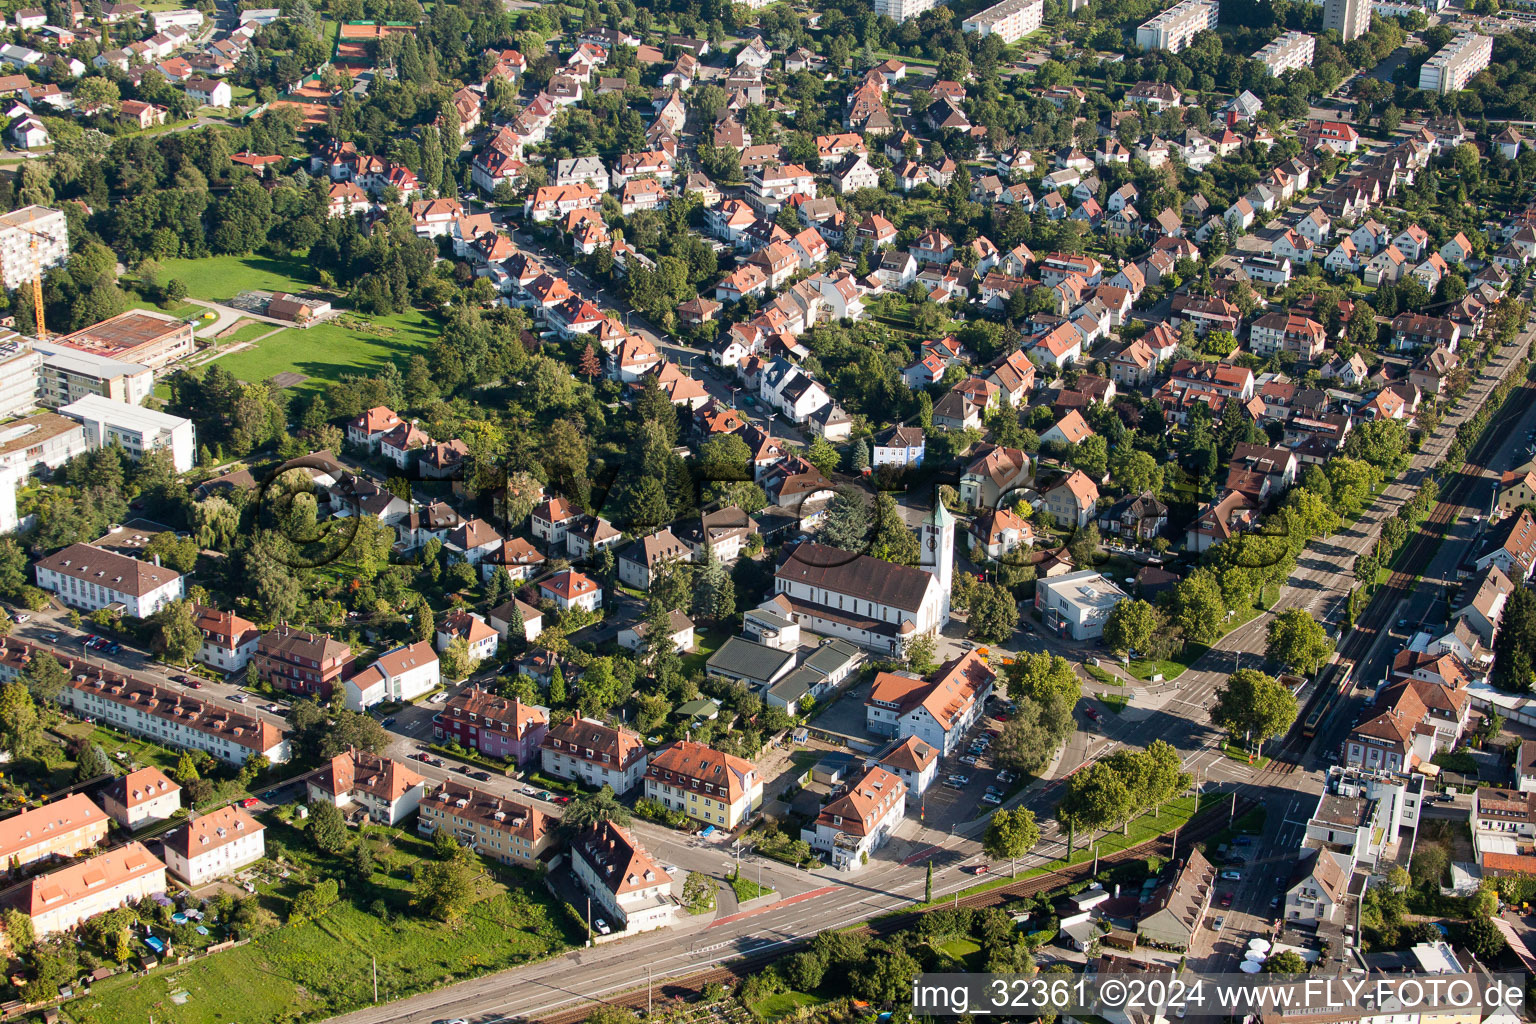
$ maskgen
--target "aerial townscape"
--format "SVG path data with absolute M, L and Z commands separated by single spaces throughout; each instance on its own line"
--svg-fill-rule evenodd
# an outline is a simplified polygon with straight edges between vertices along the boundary
M 0 1020 L 74 1024 L 907 1024 L 919 977 L 1374 979 L 1426 974 L 1519 979 L 1536 1000 L 1536 139 L 1536 0 L 290 0 L 278 7 L 57 0 L 0 10 L 0 775 Z M 1382 1004 L 1196 1012 L 1245 1024 L 1515 1024 L 1518 1010 Z M 1168 1001 L 1010 1015 L 1096 1024 L 1174 1024 L 1187 1010 Z

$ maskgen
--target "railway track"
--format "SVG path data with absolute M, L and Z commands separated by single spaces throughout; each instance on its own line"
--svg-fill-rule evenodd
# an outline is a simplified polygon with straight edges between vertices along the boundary
M 644 986 L 594 1001 L 643 1011 L 651 1003 L 696 996 L 711 984 L 734 985 L 764 967 L 788 957 L 811 940 L 806 937 L 788 948 L 781 947 L 759 953 L 747 952 L 731 962 L 657 983 L 649 989 Z M 865 923 L 857 929 L 878 939 L 908 928 L 921 917 L 936 910 L 953 908 L 982 909 L 1000 905 L 1022 897 L 1031 897 L 1092 876 L 1094 863 L 1087 861 L 919 910 L 885 916 Z M 1166 833 L 1130 848 L 1098 858 L 1100 868 L 1153 855 L 1167 857 L 1173 853 L 1175 840 L 1185 849 L 1224 830 L 1229 823 L 1221 820 L 1225 810 L 1230 818 L 1241 815 L 1257 804 L 1253 799 L 1240 799 L 1232 810 L 1226 802 L 1206 808 L 1177 833 Z M 591 1013 L 591 1002 L 526 1020 L 525 1024 L 580 1024 Z

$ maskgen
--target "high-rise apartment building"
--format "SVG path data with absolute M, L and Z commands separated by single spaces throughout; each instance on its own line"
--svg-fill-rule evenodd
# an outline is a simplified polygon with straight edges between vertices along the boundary
M 68 230 L 65 214 L 59 210 L 34 205 L 0 215 L 0 285 L 11 291 L 31 281 L 48 269 L 63 264 L 69 256 Z
M 1457 35 L 1421 67 L 1418 88 L 1444 95 L 1458 91 L 1476 74 L 1488 66 L 1491 60 L 1493 37 L 1464 31 Z
M 1292 30 L 1273 40 L 1254 54 L 1253 59 L 1265 65 L 1271 76 L 1278 77 L 1288 70 L 1311 66 L 1314 57 L 1315 41 L 1311 35 Z
M 1039 28 L 1042 24 L 1044 0 L 1004 0 L 962 21 L 962 31 L 982 35 L 998 35 L 1004 43 L 1012 43 Z
M 1198 32 L 1215 28 L 1218 24 L 1219 6 L 1217 0 L 1182 0 L 1177 4 L 1144 23 L 1137 29 L 1137 44 L 1145 50 L 1163 50 L 1177 52 L 1185 48 Z
M 1325 4 L 1323 26 L 1324 30 L 1334 30 L 1339 32 L 1342 42 L 1347 43 L 1369 31 L 1372 13 L 1372 0 L 1326 0 Z
M 933 7 L 935 0 L 875 0 L 874 7 L 876 15 L 886 15 L 899 23 L 917 16 Z

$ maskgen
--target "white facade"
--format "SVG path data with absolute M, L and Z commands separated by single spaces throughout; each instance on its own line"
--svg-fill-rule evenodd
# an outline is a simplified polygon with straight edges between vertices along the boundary
M 0 343 L 0 418 L 9 419 L 29 412 L 38 405 L 39 376 L 42 364 L 42 356 L 29 342 L 18 338 Z
M 1253 54 L 1253 59 L 1264 64 L 1272 77 L 1280 77 L 1285 71 L 1311 66 L 1314 57 L 1315 41 L 1311 35 L 1296 31 L 1290 31 L 1277 38 Z
M 230 805 L 212 813 L 193 819 L 165 837 L 163 848 L 166 865 L 173 875 L 194 886 L 229 875 L 265 856 L 264 828 L 239 807 Z
M 962 21 L 962 30 L 984 36 L 997 34 L 1005 44 L 1013 42 L 1039 28 L 1042 22 L 1044 0 L 1004 0 Z
M 1035 604 L 1043 617 L 1047 628 L 1079 640 L 1096 638 L 1102 635 L 1103 627 L 1111 609 L 1129 596 L 1100 574 L 1088 569 L 1037 582 Z
M 1325 0 L 1323 29 L 1339 31 L 1342 43 L 1347 43 L 1362 35 L 1369 30 L 1372 13 L 1372 0 Z
M 200 729 L 176 719 L 149 714 L 131 702 L 118 701 L 96 690 L 67 686 L 59 695 L 58 702 L 78 715 L 97 719 L 118 728 L 167 746 L 204 751 L 228 764 L 243 765 L 251 753 L 260 753 L 276 764 L 287 762 L 290 755 L 289 741 L 275 728 L 259 739 L 253 735 L 247 743 L 238 742 L 232 736 Z
M 178 473 L 188 472 L 194 464 L 196 452 L 195 430 L 191 420 L 112 400 L 93 394 L 61 407 L 60 413 L 80 422 L 84 428 L 87 442 L 92 448 L 106 448 L 116 441 L 137 461 L 146 450 L 165 449 L 170 452 L 174 466 Z
M 917 16 L 933 7 L 935 0 L 875 0 L 875 14 L 880 15 L 887 15 L 899 23 Z
M 63 264 L 70 255 L 66 217 L 62 211 L 33 205 L 0 216 L 0 283 L 7 289 L 13 290 L 41 276 L 46 270 Z
M 121 603 L 126 614 L 138 618 L 147 618 L 164 605 L 184 597 L 184 581 L 179 573 L 89 545 L 75 544 L 38 562 L 35 567 L 38 588 L 55 594 L 66 605 L 88 612 Z
M 1464 87 L 1469 79 L 1488 66 L 1491 60 L 1492 37 L 1464 31 L 1454 38 L 1421 67 L 1418 88 L 1443 95 L 1458 91 Z
M 1137 45 L 1146 50 L 1163 50 L 1177 52 L 1185 48 L 1197 32 L 1216 28 L 1219 16 L 1218 0 L 1182 0 L 1177 4 L 1144 23 L 1137 30 Z
M 39 379 L 36 402 L 44 407 L 55 409 L 93 395 L 134 406 L 141 405 L 152 392 L 154 384 L 153 371 L 143 364 L 121 361 L 44 341 L 36 343 L 40 363 L 37 373 Z

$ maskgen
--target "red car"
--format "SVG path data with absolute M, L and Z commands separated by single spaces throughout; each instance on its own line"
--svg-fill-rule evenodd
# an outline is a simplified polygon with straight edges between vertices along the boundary
M 1228 908 L 1232 905 L 1234 896 L 1232 892 L 1227 892 L 1220 895 L 1220 903 L 1224 908 Z
M 242 801 L 241 802 L 241 806 L 248 809 L 257 806 L 258 800 L 253 797 L 249 797 Z
M 974 866 L 971 870 L 974 875 L 982 875 L 988 873 L 989 869 L 989 865 L 985 864 L 979 864 Z
M 1100 713 L 1094 708 L 1090 706 L 1086 706 L 1084 710 L 1087 717 L 1096 722 L 1101 721 L 1102 717 Z

